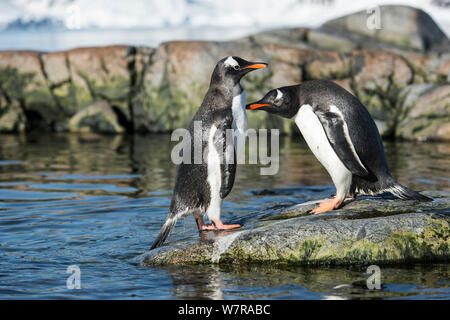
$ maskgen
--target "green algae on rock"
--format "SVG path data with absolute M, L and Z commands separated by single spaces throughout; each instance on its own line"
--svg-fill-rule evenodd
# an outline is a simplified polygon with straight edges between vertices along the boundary
M 431 203 L 423 203 L 393 199 L 367 198 L 351 202 L 340 209 L 332 212 L 316 215 L 307 214 L 314 204 L 298 205 L 286 209 L 280 214 L 259 221 L 255 228 L 230 232 L 213 239 L 177 243 L 147 252 L 141 258 L 141 264 L 148 266 L 172 264 L 260 264 L 283 265 L 289 264 L 316 265 L 388 264 L 414 262 L 450 261 L 449 247 L 450 243 L 450 192 L 435 191 L 423 193 L 436 199 Z

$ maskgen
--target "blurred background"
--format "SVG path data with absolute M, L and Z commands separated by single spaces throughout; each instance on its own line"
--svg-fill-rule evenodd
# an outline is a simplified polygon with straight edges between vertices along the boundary
M 374 0 L 360 1 L 338 0 L 252 0 L 248 1 L 232 0 L 225 1 L 203 0 L 169 0 L 165 1 L 145 0 L 111 1 L 105 0 L 1 0 L 0 5 L 0 49 L 28 49 L 44 51 L 64 50 L 76 47 L 121 44 L 155 46 L 164 41 L 177 40 L 230 40 L 268 29 L 292 27 L 316 27 L 333 18 L 379 5 L 390 4 L 408 5 L 425 10 L 437 22 L 447 35 L 450 34 L 450 26 L 449 1 L 443 0 Z

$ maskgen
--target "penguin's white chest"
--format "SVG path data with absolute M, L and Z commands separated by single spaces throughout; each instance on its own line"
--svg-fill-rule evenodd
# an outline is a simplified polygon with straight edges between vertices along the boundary
M 208 140 L 207 170 L 207 181 L 209 185 L 210 191 L 210 200 L 208 205 L 205 209 L 207 214 L 210 219 L 216 219 L 220 216 L 220 212 L 222 200 L 220 197 L 220 192 L 222 180 L 220 164 L 221 163 L 219 153 L 218 153 L 214 142 L 214 138 L 217 131 L 216 125 L 213 125 L 210 130 Z
M 240 156 L 245 148 L 245 138 L 247 133 L 248 127 L 248 119 L 245 108 L 246 106 L 245 101 L 246 103 L 246 94 L 244 90 L 240 94 L 235 96 L 232 101 L 233 128 L 235 149 L 238 157 Z
M 337 192 L 341 191 L 346 193 L 350 187 L 352 175 L 350 171 L 346 168 L 333 149 L 328 140 L 326 134 L 320 121 L 313 111 L 312 107 L 309 105 L 302 105 L 295 117 L 295 121 L 309 147 L 315 156 L 328 172 L 330 175 L 337 189 Z

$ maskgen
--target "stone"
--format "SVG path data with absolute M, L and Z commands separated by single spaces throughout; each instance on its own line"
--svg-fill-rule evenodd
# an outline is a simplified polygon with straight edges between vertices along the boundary
M 101 100 L 85 108 L 74 115 L 69 122 L 69 128 L 70 132 L 83 133 L 93 132 L 106 133 L 121 133 L 125 132 L 125 128 L 120 124 L 118 116 L 111 105 L 107 101 Z
M 307 40 L 309 44 L 313 46 L 321 49 L 330 50 L 334 50 L 342 52 L 350 52 L 359 48 L 357 42 L 353 41 L 347 37 L 329 32 L 325 32 L 319 29 L 315 30 L 311 30 L 307 35 Z
M 41 55 L 39 52 L 27 51 L 0 51 L 0 86 L 4 95 L 8 95 L 7 99 L 12 103 L 20 103 L 25 111 L 29 114 L 41 119 L 40 128 L 51 128 L 53 122 L 57 119 L 62 116 L 49 88 L 45 74 L 42 68 Z
M 24 132 L 26 127 L 26 118 L 23 113 L 20 107 L 17 103 L 4 105 L 4 100 L 0 106 L 0 132 L 11 133 L 11 132 L 15 133 Z
M 266 31 L 240 39 L 237 41 L 245 42 L 249 42 L 253 43 L 257 45 L 262 44 L 273 44 L 285 46 L 293 48 L 302 49 L 315 49 L 307 43 L 307 36 L 311 30 L 307 28 L 287 28 L 285 29 L 279 29 Z
M 435 198 L 433 202 L 422 203 L 381 197 L 363 197 L 347 204 L 343 208 L 328 213 L 313 215 L 309 212 L 316 204 L 311 202 L 290 207 L 278 214 L 261 219 L 250 229 L 239 230 L 205 240 L 171 243 L 143 254 L 140 258 L 140 264 L 145 266 L 199 264 L 260 264 L 281 265 L 288 264 L 311 265 L 336 265 L 375 264 L 379 265 L 412 262 L 449 261 L 450 257 L 449 247 L 450 241 L 450 191 L 429 191 L 422 194 Z
M 71 77 L 69 71 L 69 64 L 67 54 L 68 53 L 63 51 L 61 52 L 54 52 L 42 54 L 41 60 L 42 58 L 43 68 L 46 76 L 51 86 L 56 86 L 69 81 Z
M 333 51 L 318 51 L 310 61 L 306 65 L 305 69 L 306 75 L 308 79 L 341 79 L 352 76 L 352 57 L 351 55 Z
M 401 91 L 400 95 L 403 102 L 399 108 L 401 112 L 396 130 L 396 137 L 402 139 L 424 141 L 446 141 L 450 140 L 450 85 L 444 85 L 421 84 L 409 86 Z
M 417 84 L 440 86 L 448 85 L 450 80 L 450 53 L 437 51 L 434 43 L 444 46 L 448 39 L 437 32 L 438 28 L 427 15 L 417 9 L 400 6 L 389 7 L 381 6 L 382 22 L 386 28 L 376 32 L 364 30 L 367 12 L 361 12 L 334 20 L 317 29 L 291 28 L 268 31 L 233 41 L 222 42 L 210 41 L 176 41 L 163 43 L 156 48 L 127 46 L 81 48 L 60 52 L 44 53 L 28 51 L 0 51 L 0 96 L 4 101 L 3 106 L 14 104 L 20 107 L 21 117 L 25 130 L 48 131 L 69 131 L 69 121 L 74 115 L 101 100 L 107 101 L 113 109 L 122 128 L 129 132 L 170 132 L 175 129 L 186 127 L 205 96 L 213 69 L 218 60 L 229 55 L 238 55 L 248 60 L 269 62 L 269 68 L 248 74 L 241 82 L 247 93 L 247 102 L 257 101 L 272 88 L 298 84 L 309 79 L 328 79 L 336 82 L 352 93 L 367 107 L 384 138 L 400 137 L 425 140 L 448 140 L 445 121 L 435 120 L 413 125 L 413 127 L 427 125 L 427 130 L 420 130 L 420 139 L 405 131 L 409 126 L 398 127 L 409 107 L 403 107 L 404 89 Z M 280 129 L 282 134 L 299 134 L 293 122 L 264 112 L 248 112 L 250 128 Z M 423 105 L 434 105 L 431 95 L 423 95 L 420 100 Z M 411 43 L 403 43 L 398 39 L 411 32 Z M 17 125 L 4 123 L 3 130 L 16 130 Z M 399 30 L 391 30 L 397 19 Z M 16 109 L 10 115 L 2 120 L 12 119 Z
M 70 89 L 74 96 L 78 110 L 87 106 L 99 99 L 108 100 L 119 108 L 124 116 L 129 120 L 130 118 L 128 106 L 128 99 L 130 91 L 130 72 L 128 68 L 128 55 L 131 47 L 126 46 L 109 46 L 107 47 L 83 48 L 74 49 L 67 52 L 67 58 L 70 69 L 71 80 Z
M 384 43 L 408 50 L 414 50 L 424 52 L 430 51 L 441 52 L 448 52 L 450 47 L 450 42 L 445 34 L 427 13 L 420 9 L 407 6 L 391 5 L 383 5 L 371 10 L 366 10 L 354 13 L 331 20 L 322 25 L 320 29 L 326 32 L 333 34 L 347 35 L 351 38 L 370 48 L 383 48 L 382 44 Z M 369 29 L 368 25 L 371 21 L 375 22 L 379 17 L 379 27 L 375 23 Z

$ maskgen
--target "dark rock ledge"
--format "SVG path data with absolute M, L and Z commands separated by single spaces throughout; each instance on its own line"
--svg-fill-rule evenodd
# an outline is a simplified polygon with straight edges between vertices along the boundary
M 185 241 L 181 243 L 173 243 L 146 253 L 140 257 L 140 262 L 143 266 L 197 264 L 236 264 L 256 263 L 277 265 L 284 264 L 325 265 L 384 264 L 411 262 L 449 261 L 450 209 L 450 191 L 425 191 L 425 195 L 435 198 L 434 202 L 426 203 L 389 199 L 367 198 L 351 202 L 340 209 L 330 213 L 312 215 L 308 212 L 315 204 L 301 204 L 287 208 L 278 215 L 259 220 L 255 227 L 251 229 L 236 231 L 213 239 Z

